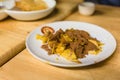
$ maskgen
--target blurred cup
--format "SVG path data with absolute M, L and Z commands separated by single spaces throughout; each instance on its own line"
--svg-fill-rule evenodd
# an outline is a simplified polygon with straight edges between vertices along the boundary
M 88 15 L 86 16 L 92 15 L 95 11 L 95 3 L 91 2 L 84 2 L 78 5 L 79 13 L 83 15 Z

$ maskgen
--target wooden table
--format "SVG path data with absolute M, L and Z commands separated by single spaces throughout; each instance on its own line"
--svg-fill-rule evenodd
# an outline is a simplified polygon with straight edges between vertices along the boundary
M 70 0 L 66 1 L 68 0 L 63 1 L 65 0 L 57 0 L 57 4 L 55 9 L 50 15 L 45 18 L 39 20 L 26 22 L 24 21 L 18 21 L 13 19 L 9 17 L 6 19 L 0 22 L 0 52 L 1 50 L 0 59 L 0 66 L 7 62 L 9 60 L 24 49 L 25 49 L 25 43 L 24 45 L 26 38 L 26 37 L 29 33 L 30 32 L 40 25 L 43 24 L 52 22 L 60 20 L 62 20 L 66 17 L 70 15 L 79 3 L 80 2 L 82 2 L 82 0 L 73 0 L 75 1 Z M 66 8 L 66 10 L 63 9 Z
M 117 47 L 116 50 L 111 57 L 110 57 L 104 61 L 90 66 L 75 68 L 62 68 L 49 65 L 38 60 L 31 55 L 30 56 L 29 52 L 25 49 L 18 54 L 16 56 L 6 63 L 1 67 L 0 68 L 0 80 L 120 80 L 120 53 L 120 39 L 119 35 L 120 31 L 120 8 L 118 7 L 105 6 L 101 5 L 97 5 L 95 14 L 92 16 L 84 16 L 79 14 L 77 10 L 72 14 L 66 18 L 64 20 L 88 22 L 91 23 L 101 26 L 113 34 L 113 35 L 116 39 L 117 43 Z M 24 39 L 24 36 L 20 36 L 23 37 Z

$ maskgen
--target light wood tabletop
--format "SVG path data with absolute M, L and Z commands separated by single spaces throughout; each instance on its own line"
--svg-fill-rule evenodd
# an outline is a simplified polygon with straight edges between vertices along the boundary
M 120 29 L 120 9 L 119 7 L 107 6 L 101 5 L 97 5 L 96 8 L 96 12 L 91 16 L 84 16 L 78 13 L 78 10 L 75 11 L 70 15 L 63 19 L 66 21 L 76 21 L 92 23 L 98 25 L 112 33 L 115 38 L 117 42 L 117 47 L 115 51 L 112 56 L 111 56 L 107 59 L 99 63 L 92 65 L 84 67 L 70 68 L 66 68 L 56 67 L 40 61 L 35 58 L 25 49 L 18 54 L 9 61 L 2 66 L 0 68 L 0 80 L 120 80 L 120 60 L 120 35 L 119 37 Z M 24 36 L 20 36 L 23 38 L 24 38 Z M 18 35 L 20 35 L 19 32 Z
M 0 56 L 0 66 L 7 62 L 10 59 L 20 52 L 24 49 L 25 49 L 25 43 L 24 45 L 26 38 L 26 37 L 29 33 L 30 32 L 40 25 L 43 24 L 52 22 L 60 20 L 62 20 L 66 17 L 70 15 L 79 3 L 77 2 L 82 2 L 82 0 L 77 0 L 79 1 L 75 0 L 75 1 L 70 0 L 69 2 L 66 0 L 67 1 L 61 0 L 57 0 L 57 4 L 55 9 L 50 15 L 45 18 L 39 20 L 31 21 L 21 21 L 15 20 L 10 17 L 9 17 L 2 21 L 0 21 L 0 45 L 1 43 L 0 48 L 1 53 Z M 64 8 L 68 9 L 65 12 Z M 14 42 L 16 43 L 13 43 Z M 19 49 L 16 49 L 17 48 Z

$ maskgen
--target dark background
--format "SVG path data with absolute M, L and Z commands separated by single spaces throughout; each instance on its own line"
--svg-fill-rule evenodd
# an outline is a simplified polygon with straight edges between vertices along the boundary
M 120 6 L 120 0 L 86 0 L 84 1 L 89 1 L 99 4 L 109 5 L 114 6 Z

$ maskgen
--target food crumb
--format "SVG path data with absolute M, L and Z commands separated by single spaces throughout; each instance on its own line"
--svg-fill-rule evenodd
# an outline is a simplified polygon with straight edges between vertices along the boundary
M 49 63 L 51 62 L 47 61 L 44 63 L 51 64 Z
M 94 61 L 95 65 L 97 62 L 98 61 Z
M 57 61 L 60 59 L 56 58 Z

